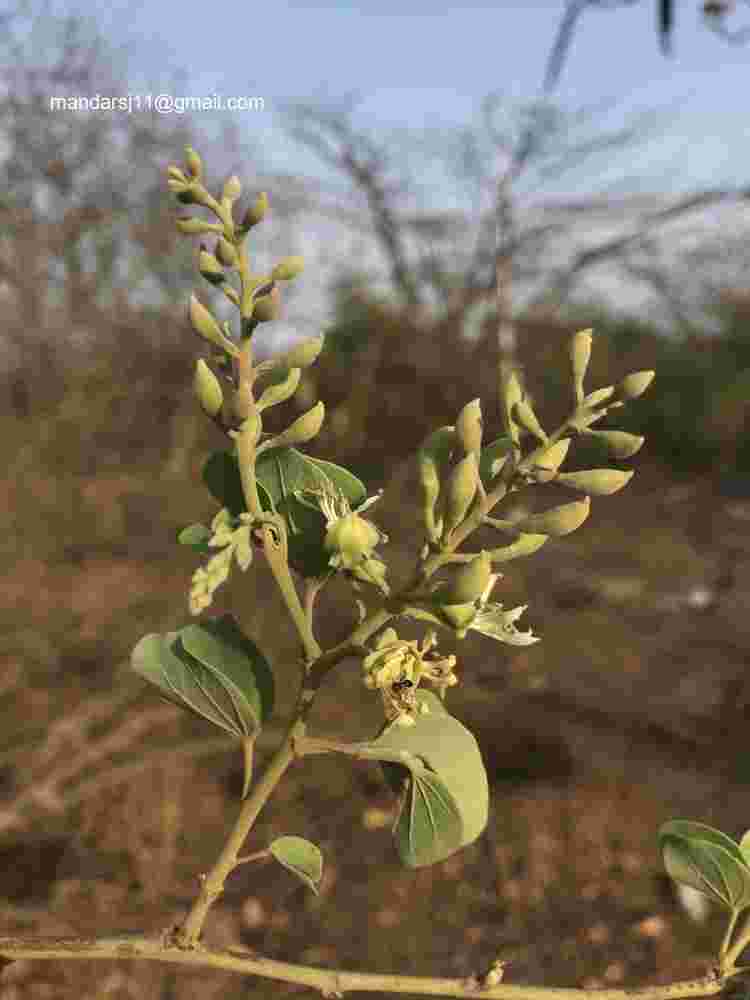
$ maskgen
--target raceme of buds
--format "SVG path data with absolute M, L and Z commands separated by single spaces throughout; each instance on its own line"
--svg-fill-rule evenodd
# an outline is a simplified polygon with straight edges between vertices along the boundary
M 325 337 L 322 335 L 305 339 L 294 346 L 274 362 L 283 368 L 306 368 L 312 365 L 317 359 L 323 348 Z
M 203 165 L 200 156 L 189 146 L 185 148 L 186 155 L 185 160 L 188 171 L 192 179 L 199 182 L 203 180 Z
M 225 182 L 222 193 L 222 199 L 226 199 L 230 201 L 234 201 L 240 196 L 242 189 L 240 179 L 235 175 L 233 175 Z
M 590 512 L 590 498 L 587 496 L 580 501 L 577 501 L 553 508 L 543 513 L 531 515 L 515 524 L 523 533 L 542 534 L 560 537 L 575 531 L 586 520 Z
M 258 410 L 262 410 L 268 407 L 288 400 L 295 392 L 299 384 L 301 373 L 301 368 L 293 368 L 286 372 L 279 372 L 284 377 L 275 383 L 268 386 L 261 395 L 256 404 Z
M 325 413 L 325 407 L 323 402 L 319 401 L 316 405 L 296 419 L 290 426 L 273 440 L 273 447 L 288 446 L 293 446 L 306 443 L 313 439 L 319 432 L 323 424 Z
M 252 319 L 256 322 L 263 322 L 276 320 L 280 314 L 281 308 L 280 293 L 278 287 L 275 285 L 269 293 L 254 300 Z
M 304 266 L 304 258 L 301 256 L 290 256 L 285 258 L 273 268 L 271 275 L 272 279 L 277 281 L 284 280 L 292 280 L 302 273 Z
M 547 447 L 538 449 L 523 462 L 524 467 L 528 466 L 531 474 L 538 483 L 547 483 L 556 477 L 559 468 L 566 456 L 570 445 L 570 438 L 564 438 Z
M 589 364 L 591 354 L 592 330 L 586 329 L 575 334 L 570 340 L 570 354 L 573 373 L 574 389 L 577 402 L 581 402 L 583 398 L 583 380 Z
M 223 268 L 217 258 L 205 250 L 201 250 L 199 257 L 199 270 L 202 276 L 213 284 L 217 285 L 222 283 L 226 280 Z
M 513 543 L 489 551 L 489 558 L 495 562 L 503 562 L 527 556 L 539 550 L 547 541 L 549 536 L 544 534 L 522 533 Z
M 621 380 L 617 387 L 619 397 L 627 399 L 634 399 L 638 397 L 646 390 L 653 380 L 655 376 L 655 371 L 650 370 L 631 373 Z
M 194 330 L 203 338 L 227 351 L 228 346 L 234 349 L 229 353 L 236 353 L 236 349 L 221 330 L 217 321 L 206 307 L 192 294 L 189 301 L 189 317 Z
M 455 433 L 466 453 L 479 452 L 481 448 L 483 424 L 480 399 L 478 398 L 464 405 L 457 418 L 455 426 Z
M 515 403 L 512 410 L 512 414 L 521 426 L 539 440 L 545 444 L 548 439 L 546 433 L 541 426 L 532 408 L 525 398 Z
M 455 468 L 451 474 L 446 486 L 444 513 L 443 537 L 447 537 L 464 519 L 469 510 L 476 495 L 479 477 L 478 467 L 475 455 L 473 453 L 466 456 Z
M 238 260 L 236 249 L 223 235 L 217 242 L 215 250 L 215 256 L 224 266 L 233 267 L 237 264 Z
M 356 564 L 369 557 L 380 540 L 380 533 L 374 524 L 353 512 L 334 521 L 329 527 L 326 534 L 324 544 L 325 549 L 339 556 L 337 564 L 346 569 L 353 569 Z
M 557 482 L 589 494 L 601 496 L 613 494 L 623 488 L 630 480 L 634 474 L 633 470 L 626 471 L 606 469 L 599 469 L 583 470 L 576 472 L 558 474 Z
M 645 441 L 645 437 L 614 430 L 602 431 L 595 431 L 587 430 L 586 436 L 595 438 L 603 442 L 611 455 L 619 460 L 631 457 L 639 451 Z
M 243 217 L 241 225 L 243 229 L 248 230 L 259 223 L 265 216 L 268 210 L 269 204 L 267 193 L 263 192 L 256 199 L 252 205 L 248 208 Z
M 203 359 L 198 359 L 194 376 L 194 389 L 202 409 L 212 418 L 219 412 L 223 404 L 223 394 L 221 386 L 216 376 Z
M 445 588 L 441 588 L 438 597 L 448 605 L 462 604 L 473 601 L 481 596 L 489 582 L 492 572 L 492 566 L 490 556 L 484 550 L 472 561 L 460 567 Z

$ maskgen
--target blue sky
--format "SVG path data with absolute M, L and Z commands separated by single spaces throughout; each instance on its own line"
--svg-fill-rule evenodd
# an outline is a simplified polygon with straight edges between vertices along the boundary
M 272 108 L 287 98 L 339 97 L 353 91 L 363 96 L 354 121 L 373 130 L 467 125 L 477 115 L 482 97 L 496 89 L 519 101 L 538 95 L 546 58 L 564 6 L 563 0 L 530 0 L 522 4 L 495 0 L 454 6 L 438 0 L 361 0 L 357 3 L 282 1 L 256 6 L 246 0 L 227 0 L 203 6 L 167 0 L 154 5 L 143 0 L 108 0 L 107 5 L 85 7 L 111 42 L 129 48 L 128 68 L 154 83 L 171 72 L 184 73 L 187 95 L 263 96 L 267 110 L 244 113 L 239 124 L 246 135 L 257 138 L 271 161 L 289 170 L 292 159 L 301 171 L 322 171 L 315 159 L 302 154 L 285 139 Z M 612 97 L 619 104 L 601 124 L 621 124 L 629 112 L 667 107 L 680 100 L 677 112 L 667 112 L 658 136 L 617 162 L 599 159 L 558 189 L 561 194 L 600 192 L 623 176 L 631 190 L 683 190 L 696 185 L 747 183 L 750 136 L 746 106 L 750 46 L 729 46 L 700 24 L 697 0 L 678 0 L 674 57 L 666 60 L 660 53 L 654 28 L 655 0 L 643 0 L 630 8 L 586 11 L 581 20 L 555 97 L 570 109 Z

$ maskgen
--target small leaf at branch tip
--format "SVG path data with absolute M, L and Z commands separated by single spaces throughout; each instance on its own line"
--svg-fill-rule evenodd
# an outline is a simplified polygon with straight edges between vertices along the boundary
M 302 273 L 304 266 L 304 258 L 300 255 L 287 257 L 274 267 L 271 273 L 272 279 L 277 281 L 284 280 L 292 280 Z
M 655 376 L 655 371 L 651 370 L 646 370 L 631 373 L 623 378 L 617 387 L 619 391 L 619 395 L 627 399 L 634 399 L 639 397 L 649 387 Z
M 611 495 L 620 490 L 628 483 L 634 474 L 634 470 L 625 471 L 612 469 L 592 469 L 575 472 L 559 474 L 556 481 L 562 484 L 592 495 L 602 496 Z

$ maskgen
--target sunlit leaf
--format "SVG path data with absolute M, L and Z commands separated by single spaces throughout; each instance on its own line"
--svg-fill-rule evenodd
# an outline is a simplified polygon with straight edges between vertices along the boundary
M 740 848 L 731 838 L 707 825 L 680 820 L 665 823 L 659 830 L 659 840 L 667 873 L 675 881 L 688 885 L 713 899 L 730 910 L 742 910 L 750 905 L 750 869 Z
M 274 840 L 269 847 L 270 852 L 277 861 L 303 881 L 317 896 L 322 877 L 323 863 L 323 857 L 319 847 L 304 838 L 293 836 L 284 836 Z

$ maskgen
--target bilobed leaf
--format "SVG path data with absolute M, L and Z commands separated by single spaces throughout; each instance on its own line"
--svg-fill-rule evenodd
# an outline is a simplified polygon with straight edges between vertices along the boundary
M 489 444 L 481 450 L 479 468 L 480 477 L 484 486 L 488 489 L 497 474 L 493 469 L 493 465 L 500 460 L 511 451 L 512 443 L 510 436 L 504 435 Z
M 255 645 L 242 634 L 230 615 L 178 631 L 147 635 L 140 640 L 131 654 L 131 663 L 135 671 L 158 688 L 162 697 L 242 739 L 253 738 L 272 711 L 274 694 L 273 677 L 267 662 Z M 191 646 L 192 652 L 186 647 L 185 641 Z
M 322 853 L 316 845 L 304 838 L 293 836 L 284 836 L 274 840 L 269 847 L 270 852 L 278 862 L 302 880 L 317 896 L 322 877 L 323 861 Z
M 414 726 L 403 727 L 394 722 L 387 724 L 376 739 L 368 744 L 369 751 L 388 753 L 382 764 L 388 782 L 405 796 L 397 824 L 399 852 L 403 861 L 411 867 L 433 864 L 472 842 L 483 832 L 488 820 L 489 794 L 487 778 L 478 745 L 473 735 L 456 719 L 448 713 L 439 697 L 432 692 L 419 690 L 416 694 L 417 701 L 430 707 L 429 714 L 417 714 Z M 407 759 L 402 764 L 392 759 L 404 751 L 425 766 L 416 766 Z
M 211 531 L 199 522 L 183 529 L 178 533 L 177 540 L 179 544 L 186 545 L 199 553 L 211 555 L 215 551 L 207 544 L 212 535 Z
M 706 825 L 682 820 L 665 823 L 659 830 L 659 840 L 667 873 L 675 881 L 688 885 L 713 899 L 730 910 L 742 910 L 750 905 L 750 870 L 742 852 L 736 843 L 724 834 Z

